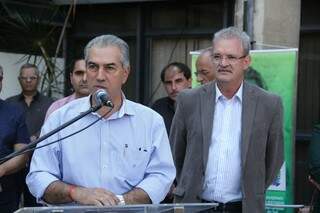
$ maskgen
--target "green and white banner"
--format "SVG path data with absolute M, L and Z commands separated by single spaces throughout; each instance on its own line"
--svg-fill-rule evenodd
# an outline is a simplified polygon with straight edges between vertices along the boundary
M 266 199 L 266 203 L 271 204 L 293 204 L 294 200 L 293 201 L 294 190 L 293 186 L 294 174 L 294 161 L 293 163 L 294 155 L 295 127 L 296 107 L 297 79 L 297 69 L 298 49 L 278 49 L 276 50 L 263 50 L 251 51 L 252 61 L 252 67 L 259 73 L 266 84 L 268 90 L 281 96 L 284 107 L 284 131 L 285 153 L 285 162 L 278 176 L 268 190 Z M 267 208 L 267 212 L 293 212 L 293 209 L 287 208 Z
M 281 96 L 284 107 L 284 132 L 285 154 L 285 161 L 277 177 L 267 191 L 266 204 L 283 205 L 289 205 L 293 204 L 293 196 L 294 192 L 293 185 L 294 170 L 293 169 L 295 130 L 296 103 L 297 73 L 297 65 L 298 49 L 271 49 L 269 50 L 254 50 L 250 52 L 252 59 L 251 66 L 246 75 L 246 80 L 256 84 L 265 89 Z M 196 71 L 195 62 L 200 52 L 191 52 L 192 56 L 193 84 L 195 88 L 198 84 L 195 79 L 194 72 Z M 267 212 L 293 212 L 293 209 L 287 208 L 275 208 L 267 207 Z

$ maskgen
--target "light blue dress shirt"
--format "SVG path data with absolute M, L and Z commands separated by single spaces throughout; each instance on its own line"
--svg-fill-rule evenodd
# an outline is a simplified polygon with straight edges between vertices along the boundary
M 140 104 L 124 99 L 123 103 L 119 111 L 113 114 L 107 119 L 103 119 L 82 132 L 62 141 L 34 151 L 30 167 L 30 171 L 26 179 L 27 184 L 32 194 L 40 201 L 48 185 L 54 181 L 60 180 L 66 183 L 73 184 L 85 187 L 100 187 L 108 190 L 116 194 L 123 194 L 136 187 L 143 189 L 149 196 L 153 203 L 158 203 L 163 200 L 170 188 L 176 174 L 169 143 L 164 123 L 162 117 L 154 111 Z M 88 96 L 69 103 L 51 114 L 42 129 L 41 135 L 45 134 L 90 108 L 90 100 Z M 91 113 L 75 123 L 44 141 L 38 145 L 42 145 L 51 141 L 56 140 L 72 133 L 84 127 L 93 122 L 100 116 L 95 113 Z

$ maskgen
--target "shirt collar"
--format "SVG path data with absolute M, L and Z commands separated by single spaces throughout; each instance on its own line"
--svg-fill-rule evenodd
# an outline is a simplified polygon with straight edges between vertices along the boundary
M 87 96 L 79 99 L 83 99 L 83 103 L 82 101 L 81 104 L 79 107 L 79 112 L 82 113 L 88 110 L 91 106 L 90 99 L 91 99 L 91 95 Z
M 111 115 L 110 118 L 111 119 L 115 119 L 120 118 L 126 115 L 135 115 L 136 113 L 134 108 L 130 101 L 126 99 L 125 95 L 122 92 L 122 97 L 123 101 L 121 106 L 119 110 Z M 83 104 L 80 107 L 80 112 L 84 112 L 88 110 L 91 106 L 91 102 L 90 102 L 92 94 L 88 96 L 83 98 L 84 100 Z
M 121 106 L 118 112 L 116 113 L 118 114 L 117 118 L 120 118 L 124 116 L 125 115 L 135 115 L 135 110 L 133 106 L 129 100 L 128 101 L 123 93 L 122 95 L 123 101 Z
M 32 97 L 32 100 L 38 100 L 40 96 L 40 94 L 37 90 L 36 94 Z M 18 98 L 20 99 L 18 100 L 23 100 L 24 102 L 25 98 L 25 97 L 22 92 L 20 93 Z
M 237 97 L 239 101 L 242 102 L 243 88 L 243 80 L 238 90 L 234 96 L 233 95 L 232 99 L 236 97 L 236 99 Z M 217 103 L 218 100 L 222 98 L 222 97 L 226 99 L 226 98 L 221 92 L 216 83 L 215 85 L 216 91 L 216 95 L 215 102 Z

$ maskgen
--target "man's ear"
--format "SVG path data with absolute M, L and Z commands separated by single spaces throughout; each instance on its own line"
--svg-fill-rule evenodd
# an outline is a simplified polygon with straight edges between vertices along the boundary
M 192 80 L 191 76 L 188 80 L 188 88 L 191 88 L 192 86 Z
M 251 56 L 249 55 L 245 57 L 243 61 L 244 69 L 245 70 L 247 70 L 251 63 Z
M 131 68 L 129 65 L 128 68 L 124 68 L 124 72 L 122 82 L 122 84 L 125 84 L 127 80 L 131 70 Z
M 71 85 L 73 86 L 73 72 L 70 72 L 69 77 Z

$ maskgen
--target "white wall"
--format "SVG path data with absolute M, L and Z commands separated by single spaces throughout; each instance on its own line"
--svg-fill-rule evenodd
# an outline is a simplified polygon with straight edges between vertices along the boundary
M 0 94 L 0 98 L 2 99 L 6 99 L 6 98 L 20 93 L 21 91 L 20 86 L 18 80 L 19 70 L 22 65 L 23 64 L 27 62 L 25 61 L 21 61 L 21 59 L 26 55 L 22 54 L 16 54 L 12 53 L 0 52 L 0 64 L 3 68 L 3 75 L 4 77 L 2 85 L 2 90 Z M 64 59 L 60 58 L 58 59 L 57 60 L 57 65 L 59 69 L 64 70 Z M 38 66 L 40 72 L 44 70 L 45 70 L 45 65 L 43 61 L 43 59 Z M 61 75 L 58 80 L 59 81 L 61 86 L 61 90 L 63 90 L 63 85 L 64 77 L 65 76 Z M 54 94 L 54 97 L 59 97 L 62 95 L 56 94 Z

